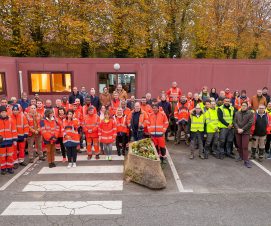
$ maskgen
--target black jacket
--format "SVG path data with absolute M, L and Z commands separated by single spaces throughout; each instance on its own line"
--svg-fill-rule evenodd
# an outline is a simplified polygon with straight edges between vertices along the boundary
M 165 101 L 160 101 L 158 104 L 158 106 L 163 108 L 164 111 L 167 116 L 168 119 L 170 117 L 168 116 L 172 113 L 171 110 L 171 106 L 169 102 Z
M 100 101 L 98 96 L 94 96 L 90 95 L 89 97 L 91 98 L 91 104 L 96 107 L 97 111 L 101 110 L 100 109 L 100 104 L 101 106 Z
M 255 121 L 255 128 L 253 134 L 255 136 L 265 136 L 267 134 L 266 129 L 268 125 L 268 117 L 266 113 L 261 116 L 257 113 L 255 115 L 256 120 Z
M 80 99 L 80 103 L 82 107 L 84 103 L 84 101 L 83 96 L 78 93 L 80 92 L 78 92 L 75 94 L 74 95 L 73 91 L 69 97 L 69 104 L 73 104 L 74 103 L 76 98 Z
M 218 110 L 218 118 L 220 122 L 226 126 L 229 126 L 229 123 L 226 122 L 223 117 L 223 113 L 221 109 L 219 107 Z M 227 109 L 227 107 L 225 107 L 229 112 L 230 110 L 230 114 L 234 116 L 232 117 L 234 117 L 236 110 L 234 109 L 232 113 L 230 109 L 229 110 L 230 105 Z

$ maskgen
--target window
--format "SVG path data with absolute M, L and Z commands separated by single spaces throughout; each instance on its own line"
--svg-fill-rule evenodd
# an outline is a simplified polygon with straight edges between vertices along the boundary
M 6 88 L 5 77 L 5 73 L 4 72 L 0 72 L 0 95 L 4 95 L 5 94 L 6 96 Z
M 109 92 L 112 93 L 115 91 L 118 84 L 121 84 L 123 88 L 127 92 L 129 96 L 137 94 L 136 93 L 136 88 L 135 86 L 136 82 L 135 77 L 136 79 L 136 74 L 132 73 L 117 74 L 109 73 L 98 73 L 99 88 L 99 92 L 102 93 L 105 86 L 108 87 L 109 87 Z
M 30 93 L 42 93 L 46 94 L 56 93 L 54 94 L 61 93 L 66 93 L 71 92 L 72 82 L 72 73 L 70 72 L 31 72 L 30 75 L 30 79 L 29 79 L 31 83 L 30 86 Z

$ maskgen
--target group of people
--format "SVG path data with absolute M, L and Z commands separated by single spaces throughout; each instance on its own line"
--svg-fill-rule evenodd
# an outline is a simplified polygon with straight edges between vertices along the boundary
M 226 157 L 235 158 L 233 150 L 237 148 L 239 155 L 237 161 L 243 160 L 246 167 L 251 168 L 248 149 L 249 140 L 252 139 L 251 158 L 263 161 L 266 152 L 271 157 L 270 151 L 271 131 L 271 107 L 270 98 L 267 87 L 257 91 L 257 95 L 249 99 L 245 90 L 232 94 L 228 88 L 218 94 L 214 88 L 208 92 L 208 87 L 203 87 L 200 93 L 193 94 L 189 92 L 185 96 L 175 81 L 167 91 L 162 91 L 158 98 L 152 98 L 150 92 L 138 100 L 133 96 L 128 97 L 127 93 L 120 84 L 111 95 L 106 86 L 98 97 L 93 87 L 89 94 L 83 86 L 80 91 L 75 86 L 69 97 L 65 96 L 56 100 L 54 105 L 49 98 L 43 102 L 37 94 L 29 100 L 26 92 L 22 93 L 22 97 L 19 101 L 14 96 L 9 100 L 2 97 L 0 108 L 0 156 L 1 174 L 13 173 L 16 168 L 27 165 L 25 158 L 26 147 L 29 155 L 29 162 L 33 162 L 36 153 L 41 161 L 47 160 L 50 168 L 55 167 L 55 150 L 60 148 L 64 162 L 68 161 L 67 168 L 76 167 L 77 154 L 83 146 L 85 140 L 87 152 L 87 157 L 90 161 L 94 155 L 97 160 L 101 154 L 105 154 L 108 161 L 112 160 L 112 145 L 116 144 L 118 155 L 125 155 L 130 141 L 137 141 L 144 138 L 151 138 L 160 156 L 161 163 L 166 163 L 166 144 L 169 140 L 169 136 L 174 136 L 174 141 L 176 145 L 180 144 L 183 136 L 186 144 L 191 146 L 190 159 L 195 159 L 195 150 L 199 148 L 199 158 L 208 159 L 209 153 L 220 159 Z

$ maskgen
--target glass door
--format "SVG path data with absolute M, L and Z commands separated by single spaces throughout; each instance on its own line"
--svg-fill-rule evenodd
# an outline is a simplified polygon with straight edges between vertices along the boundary
M 135 80 L 136 78 L 136 74 L 134 73 L 112 74 L 114 73 L 98 73 L 98 83 L 99 93 L 102 93 L 104 87 L 108 87 L 111 94 L 115 91 L 118 84 L 121 84 L 123 88 L 127 92 L 129 96 L 137 94 L 136 93 L 136 84 Z

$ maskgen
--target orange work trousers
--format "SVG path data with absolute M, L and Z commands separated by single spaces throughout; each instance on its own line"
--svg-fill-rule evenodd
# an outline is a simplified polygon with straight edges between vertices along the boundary
M 88 155 L 92 155 L 92 144 L 94 147 L 94 151 L 96 156 L 97 155 L 100 153 L 99 146 L 99 138 L 86 137 L 88 138 L 86 138 L 87 144 L 87 153 Z
M 24 162 L 25 152 L 25 148 L 26 142 L 24 141 L 20 142 L 17 142 L 17 145 L 13 145 L 13 156 L 14 164 L 16 163 L 20 163 Z
M 9 146 L 11 147 L 6 147 L 0 148 L 0 163 L 1 169 L 12 168 L 13 168 L 13 162 L 14 162 L 13 158 L 13 154 L 14 150 L 13 146 Z

